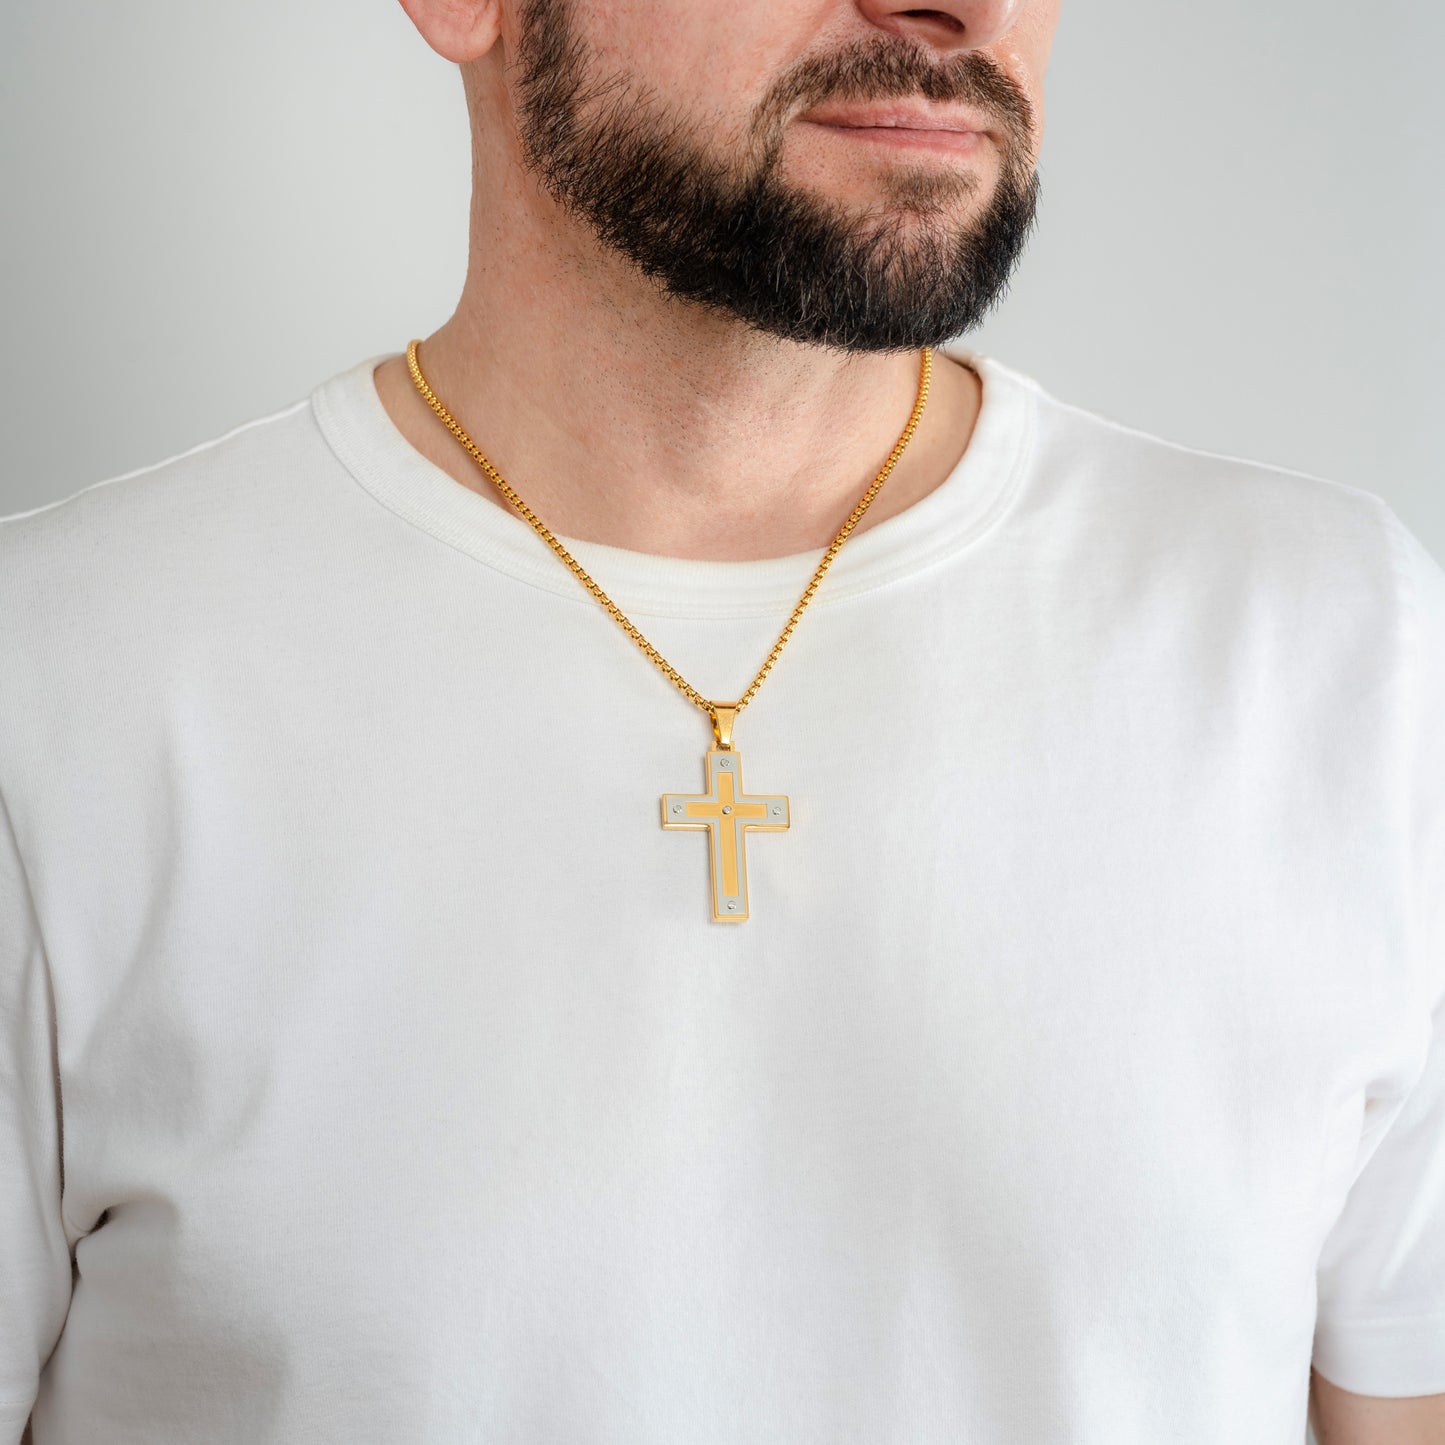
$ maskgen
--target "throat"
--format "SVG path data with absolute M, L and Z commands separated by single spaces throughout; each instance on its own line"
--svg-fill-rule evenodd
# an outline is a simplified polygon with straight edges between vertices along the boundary
M 763 450 L 741 465 L 731 462 L 681 485 L 667 468 L 629 467 L 621 457 L 606 465 L 607 444 L 579 445 L 562 427 L 551 437 L 523 428 L 472 429 L 474 415 L 505 416 L 504 408 L 455 401 L 457 418 L 514 491 L 556 536 L 647 554 L 699 561 L 758 561 L 818 551 L 828 547 L 877 476 L 908 417 L 914 396 L 888 395 L 860 429 L 870 441 L 837 446 L 826 459 L 796 467 L 782 480 Z M 915 432 L 889 476 L 849 534 L 855 537 L 916 504 L 950 476 L 966 451 L 981 404 L 981 381 L 970 367 L 935 350 L 928 401 Z M 373 377 L 380 403 L 403 440 L 456 483 L 515 515 L 513 504 L 431 410 L 411 380 L 404 355 L 381 362 Z M 425 368 L 429 354 L 425 342 L 420 353 Z

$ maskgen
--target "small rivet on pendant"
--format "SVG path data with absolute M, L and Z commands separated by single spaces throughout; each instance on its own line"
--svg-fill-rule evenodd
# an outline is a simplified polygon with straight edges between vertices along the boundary
M 736 910 L 738 906 L 736 900 L 729 900 L 727 906 L 729 910 Z
M 725 815 L 731 814 L 732 810 L 731 805 L 723 805 L 722 809 L 722 813 Z

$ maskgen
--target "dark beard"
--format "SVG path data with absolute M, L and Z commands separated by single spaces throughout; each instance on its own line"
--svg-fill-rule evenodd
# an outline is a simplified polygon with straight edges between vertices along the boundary
M 902 351 L 935 346 L 975 328 L 1002 297 L 1036 218 L 1038 174 L 1022 159 L 1031 121 L 1027 102 L 987 58 L 973 51 L 940 68 L 921 45 L 892 36 L 798 67 L 766 99 L 753 126 L 753 162 L 733 171 L 695 142 L 686 120 L 642 99 L 623 76 L 598 75 L 586 44 L 572 29 L 570 0 L 525 0 L 518 51 L 519 139 L 524 159 L 559 203 L 587 221 L 604 244 L 628 258 L 672 296 L 717 310 L 772 336 L 854 352 Z M 775 175 L 783 141 L 782 118 L 800 99 L 913 97 L 970 102 L 1006 128 L 999 185 L 982 215 L 966 227 L 947 221 L 947 202 L 978 183 L 970 173 L 914 170 L 900 176 L 881 218 L 864 224 L 835 202 L 785 186 Z

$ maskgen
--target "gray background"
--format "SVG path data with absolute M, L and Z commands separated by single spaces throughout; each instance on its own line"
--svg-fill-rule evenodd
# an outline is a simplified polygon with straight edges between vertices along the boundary
M 0 356 L 0 514 L 39 505 L 100 479 L 153 462 L 302 396 L 326 376 L 429 331 L 449 314 L 464 273 L 468 172 L 465 112 L 456 71 L 425 48 L 393 0 L 253 0 L 237 7 L 184 1 L 6 0 L 0 8 L 0 310 L 8 343 Z M 1445 89 L 1437 83 L 1445 14 L 1417 0 L 1386 0 L 1367 8 L 1334 0 L 1225 0 L 1207 7 L 1181 0 L 1066 0 L 1048 84 L 1040 228 L 1003 307 L 971 343 L 1036 377 L 1057 396 L 1180 442 L 1293 467 L 1381 493 L 1438 557 L 1445 558 L 1445 457 L 1439 396 L 1445 379 L 1445 195 L 1438 152 L 1445 137 Z
M 0 356 L 0 512 L 17 511 L 157 460 L 306 394 L 316 382 L 367 356 L 400 349 L 449 315 L 463 276 L 468 179 L 465 111 L 456 71 L 423 46 L 394 0 L 258 0 L 234 7 L 177 0 L 4 1 L 0 8 L 1 311 L 8 343 Z M 1445 136 L 1445 90 L 1437 82 L 1445 12 L 1416 0 L 1349 6 L 1338 0 L 1226 0 L 1206 8 L 1183 0 L 1066 0 L 1048 83 L 1040 226 L 1007 300 L 971 343 L 1035 377 L 1059 397 L 1186 444 L 1282 464 L 1380 492 L 1439 557 L 1445 557 L 1445 448 L 1439 425 L 1445 368 L 1445 194 L 1438 151 Z

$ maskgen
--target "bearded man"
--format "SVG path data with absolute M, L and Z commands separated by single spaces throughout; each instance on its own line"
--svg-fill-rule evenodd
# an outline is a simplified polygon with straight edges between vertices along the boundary
M 1044 80 L 1058 0 L 733 0 L 402 0 L 417 29 L 464 77 L 475 153 L 469 272 L 454 315 L 430 337 L 360 363 L 274 416 L 0 526 L 0 1437 L 43 1445 L 267 1445 L 301 1441 L 696 1445 L 1296 1445 L 1311 1414 L 1323 1445 L 1441 1445 L 1445 1431 L 1445 574 L 1376 493 L 1171 443 L 1072 406 L 962 340 L 1002 297 L 1036 219 Z

